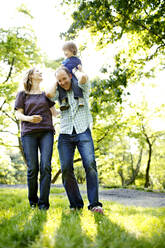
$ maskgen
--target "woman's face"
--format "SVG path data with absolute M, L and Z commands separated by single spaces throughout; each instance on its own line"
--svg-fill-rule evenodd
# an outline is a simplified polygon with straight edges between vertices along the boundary
M 35 68 L 32 75 L 32 79 L 36 81 L 42 81 L 43 77 L 42 79 L 42 73 L 39 69 Z

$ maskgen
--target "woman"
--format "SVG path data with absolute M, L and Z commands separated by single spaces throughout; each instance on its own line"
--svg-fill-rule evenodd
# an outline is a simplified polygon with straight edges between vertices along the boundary
M 54 136 L 54 129 L 52 121 L 52 115 L 55 116 L 59 113 L 54 109 L 54 103 L 46 97 L 45 93 L 41 91 L 40 87 L 40 83 L 42 80 L 42 73 L 38 69 L 34 68 L 28 71 L 25 76 L 24 81 L 24 91 L 18 92 L 15 103 L 16 116 L 21 122 L 21 139 L 24 152 L 27 164 L 27 171 L 28 193 L 28 197 L 30 204 L 31 208 L 35 208 L 38 204 L 39 209 L 47 210 L 49 207 L 49 195 L 51 180 L 51 161 L 53 148 Z M 38 173 L 40 169 L 40 196 L 39 199 L 37 195 L 38 189 Z M 40 150 L 40 159 L 38 157 L 38 150 Z M 39 160 L 41 165 L 39 167 Z

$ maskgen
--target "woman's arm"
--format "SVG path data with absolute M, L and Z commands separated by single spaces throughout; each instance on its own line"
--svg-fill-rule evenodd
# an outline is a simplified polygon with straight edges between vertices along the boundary
M 28 116 L 23 114 L 24 110 L 22 109 L 17 109 L 16 113 L 16 117 L 18 120 L 30 122 L 35 123 L 40 123 L 42 121 L 42 117 L 40 115 L 36 115 Z

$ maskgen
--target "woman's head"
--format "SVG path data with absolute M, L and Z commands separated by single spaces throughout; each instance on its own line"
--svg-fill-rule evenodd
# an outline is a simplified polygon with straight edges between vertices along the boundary
M 38 69 L 34 68 L 30 69 L 26 72 L 26 73 L 23 80 L 23 83 L 25 91 L 30 92 L 31 88 L 32 88 L 33 82 L 34 80 L 39 82 L 42 81 L 42 74 Z

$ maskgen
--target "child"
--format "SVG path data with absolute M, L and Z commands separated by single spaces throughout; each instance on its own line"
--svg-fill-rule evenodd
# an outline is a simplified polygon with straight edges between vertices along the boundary
M 77 46 L 72 42 L 66 42 L 63 47 L 64 54 L 66 57 L 66 59 L 61 63 L 66 67 L 67 67 L 70 72 L 72 75 L 72 87 L 74 94 L 74 98 L 78 100 L 78 106 L 80 107 L 84 106 L 84 102 L 83 95 L 81 88 L 78 85 L 78 81 L 76 75 L 75 77 L 76 71 L 82 63 L 81 64 L 81 60 L 76 56 L 77 54 Z M 62 87 L 58 85 L 59 95 L 60 106 L 60 110 L 65 110 L 69 108 L 69 105 L 66 92 Z

